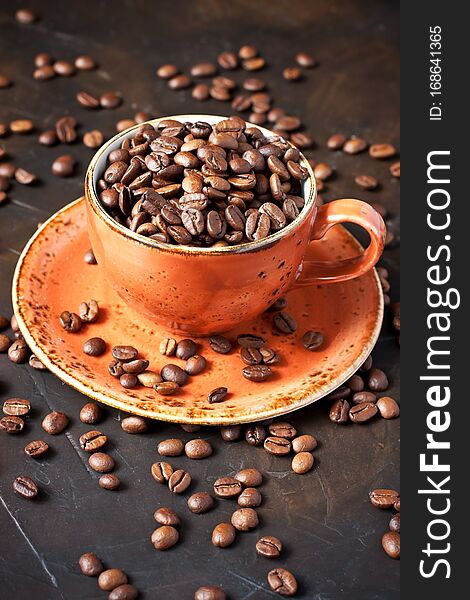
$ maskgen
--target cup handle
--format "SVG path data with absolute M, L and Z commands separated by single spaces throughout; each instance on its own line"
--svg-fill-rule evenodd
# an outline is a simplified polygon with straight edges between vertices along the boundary
M 355 199 L 339 199 L 319 207 L 313 226 L 310 241 L 320 240 L 332 226 L 340 223 L 349 222 L 359 225 L 365 229 L 370 235 L 370 243 L 366 250 L 357 256 L 337 261 L 323 261 L 303 260 L 300 275 L 293 287 L 298 287 L 313 284 L 339 282 L 355 278 L 362 275 L 375 266 L 383 251 L 386 232 L 385 224 L 378 212 L 365 202 Z

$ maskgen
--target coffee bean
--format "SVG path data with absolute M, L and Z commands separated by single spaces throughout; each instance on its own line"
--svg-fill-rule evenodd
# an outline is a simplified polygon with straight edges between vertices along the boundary
M 83 346 L 83 351 L 86 355 L 97 357 L 95 356 L 100 356 L 105 353 L 106 349 L 106 343 L 103 339 L 98 337 L 94 337 L 86 341 Z
M 208 396 L 208 400 L 209 404 L 222 402 L 226 397 L 228 393 L 228 388 L 224 387 L 218 387 L 209 392 Z
M 187 362 L 184 369 L 187 374 L 192 375 L 197 375 L 201 373 L 205 368 L 207 363 L 204 357 L 200 355 L 195 355 L 190 357 Z
M 95 129 L 84 133 L 83 138 L 83 142 L 86 147 L 93 149 L 97 149 L 103 144 L 104 140 L 104 134 L 99 130 Z
M 5 415 L 16 416 L 22 416 L 26 415 L 30 412 L 31 406 L 28 400 L 16 397 L 14 397 L 4 401 L 3 406 L 3 411 Z
M 124 373 L 119 377 L 120 385 L 126 389 L 132 389 L 138 384 L 138 380 L 135 374 Z
M 242 430 L 241 425 L 231 425 L 227 426 L 220 426 L 220 434 L 224 442 L 232 442 L 237 441 L 241 438 Z
M 103 434 L 97 430 L 92 430 L 85 433 L 80 436 L 79 441 L 81 448 L 87 452 L 94 452 L 99 449 L 103 447 L 107 441 L 107 436 Z
M 360 187 L 367 190 L 373 190 L 377 188 L 379 183 L 376 177 L 364 174 L 363 175 L 359 175 L 355 177 L 355 183 Z
M 33 354 L 29 357 L 29 365 L 33 368 L 37 370 L 43 371 L 47 371 L 48 370 L 46 366 Z
M 76 333 L 80 330 L 82 326 L 82 322 L 79 316 L 75 313 L 67 311 L 65 311 L 60 314 L 59 319 L 61 325 L 65 331 L 72 333 Z
M 81 320 L 86 323 L 92 323 L 96 321 L 99 316 L 99 307 L 97 302 L 93 299 L 86 302 L 80 303 L 79 310 L 79 315 Z
M 391 531 L 385 533 L 382 538 L 382 546 L 387 555 L 394 559 L 400 559 L 400 533 L 395 531 Z
M 64 116 L 66 117 L 59 118 L 56 123 L 56 133 L 58 138 L 60 142 L 68 144 L 72 143 L 77 139 L 77 134 L 75 129 L 76 125 L 76 119 L 70 116 Z
M 101 95 L 99 101 L 102 108 L 109 109 L 113 109 L 118 107 L 122 103 L 122 99 L 118 93 L 110 91 L 112 92 L 107 92 Z
M 38 68 L 48 65 L 50 65 L 54 62 L 52 56 L 46 53 L 38 53 L 35 57 L 34 61 L 34 65 Z
M 183 74 L 179 74 L 171 78 L 168 82 L 168 88 L 171 90 L 179 90 L 187 88 L 191 85 L 191 80 L 188 76 Z
M 77 102 L 84 108 L 93 109 L 100 107 L 100 102 L 98 98 L 89 93 L 85 91 L 79 91 L 76 95 Z
M 304 68 L 312 68 L 316 66 L 317 62 L 313 56 L 308 53 L 304 52 L 300 52 L 296 54 L 295 59 L 298 65 Z
M 17 416 L 11 416 L 7 415 L 7 416 L 0 418 L 0 429 L 10 434 L 15 434 L 19 433 L 23 430 L 24 426 L 24 421 L 21 417 Z
M 76 58 L 74 62 L 76 68 L 79 70 L 89 71 L 95 69 L 97 66 L 96 62 L 91 56 L 85 55 L 81 55 Z
M 37 13 L 30 9 L 25 8 L 21 8 L 16 11 L 15 16 L 16 21 L 22 24 L 32 24 L 38 21 L 39 17 Z
M 214 484 L 214 491 L 217 496 L 224 498 L 232 498 L 236 497 L 241 493 L 242 489 L 242 484 L 236 479 L 232 477 L 226 476 L 217 479 Z
M 262 484 L 263 477 L 260 471 L 254 468 L 248 468 L 240 471 L 235 474 L 234 478 L 244 485 L 246 487 L 256 487 Z
M 237 500 L 238 505 L 243 508 L 253 508 L 257 507 L 261 504 L 262 500 L 262 496 L 260 492 L 256 488 L 252 487 L 246 487 L 241 493 L 238 497 Z
M 40 457 L 48 451 L 49 447 L 47 443 L 41 440 L 36 440 L 27 444 L 24 449 L 25 453 L 29 456 L 36 458 Z
M 267 558 L 277 558 L 280 556 L 282 549 L 282 542 L 277 538 L 273 536 L 267 535 L 262 537 L 257 541 L 256 546 L 256 553 Z
M 138 356 L 138 350 L 131 346 L 116 346 L 112 348 L 112 356 L 117 360 L 123 362 L 129 362 L 136 359 Z
M 200 63 L 196 64 L 191 67 L 190 72 L 191 76 L 196 77 L 208 77 L 216 75 L 217 69 L 213 63 L 207 62 L 205 63 Z
M 55 130 L 48 130 L 41 133 L 38 138 L 38 142 L 42 145 L 50 147 L 56 145 L 58 142 L 58 138 L 56 133 Z
M 384 143 L 385 144 L 372 144 L 369 149 L 369 155 L 373 158 L 384 159 L 392 157 L 396 154 L 396 150 L 393 145 Z
M 153 478 L 159 483 L 164 483 L 168 482 L 170 478 L 173 473 L 173 467 L 169 463 L 165 462 L 158 462 L 152 464 L 151 469 L 151 473 Z
M 390 520 L 389 523 L 389 527 L 390 531 L 394 531 L 400 533 L 400 513 L 396 513 L 398 514 L 393 515 Z
M 51 168 L 52 173 L 56 176 L 61 177 L 69 177 L 73 175 L 76 165 L 76 161 L 74 157 L 70 155 L 61 155 L 53 161 Z
M 302 70 L 296 67 L 288 67 L 283 70 L 282 74 L 284 79 L 288 81 L 299 81 L 302 77 Z
M 30 133 L 34 128 L 33 122 L 29 119 L 18 119 L 10 122 L 10 125 L 9 125 L 11 132 L 15 133 L 22 134 Z
M 270 571 L 267 576 L 269 585 L 274 592 L 284 596 L 292 596 L 296 594 L 298 587 L 297 581 L 292 573 L 283 568 L 277 568 Z
M 397 501 L 398 501 L 400 497 L 398 492 L 392 489 L 377 488 L 371 491 L 369 495 L 372 505 L 377 508 L 386 509 L 392 508 Z
M 189 497 L 187 503 L 189 508 L 192 513 L 199 514 L 203 514 L 207 512 L 214 507 L 214 499 L 206 492 L 196 492 Z
M 184 492 L 189 486 L 191 482 L 191 476 L 186 471 L 182 470 L 177 470 L 171 475 L 168 484 L 169 489 L 173 492 L 178 494 Z
M 297 435 L 297 431 L 294 426 L 289 423 L 285 422 L 272 422 L 268 427 L 269 431 L 272 436 L 284 438 L 291 440 Z
M 266 434 L 264 427 L 260 425 L 252 425 L 247 428 L 245 434 L 245 438 L 247 442 L 251 445 L 256 446 L 261 446 L 265 440 Z
M 201 426 L 200 425 L 188 424 L 181 423 L 180 426 L 182 430 L 191 433 L 196 432 L 200 430 L 201 428 Z
M 9 346 L 8 351 L 8 357 L 10 361 L 17 364 L 21 364 L 27 361 L 30 352 L 28 347 L 24 339 L 21 338 L 16 340 Z
M 290 453 L 291 449 L 291 443 L 288 439 L 272 436 L 270 436 L 265 439 L 264 443 L 264 447 L 270 454 L 279 455 L 286 455 Z
M 194 600 L 226 600 L 226 595 L 222 588 L 215 586 L 207 587 L 209 586 L 204 586 L 197 589 L 194 595 Z
M 258 515 L 255 509 L 251 508 L 240 508 L 233 512 L 231 519 L 231 523 L 237 530 L 242 531 L 248 531 L 257 527 L 259 523 Z
M 146 420 L 139 416 L 129 416 L 122 419 L 121 423 L 121 427 L 124 432 L 131 434 L 137 434 L 144 433 L 148 430 L 148 426 Z
M 11 86 L 12 85 L 12 81 L 6 76 L 2 74 L 0 74 L 0 89 L 5 89 Z
M 208 457 L 212 455 L 213 449 L 211 445 L 208 441 L 201 439 L 194 439 L 189 441 L 185 444 L 184 449 L 186 456 L 191 459 L 203 459 Z
M 217 61 L 220 67 L 227 70 L 232 70 L 238 68 L 238 56 L 233 52 L 227 51 L 222 53 L 218 56 Z
M 400 161 L 395 161 L 390 167 L 390 172 L 393 177 L 400 178 Z
M 108 370 L 111 375 L 116 378 L 120 378 L 124 373 L 123 367 L 123 363 L 117 360 L 115 360 L 108 364 Z
M 186 384 L 188 377 L 187 373 L 177 365 L 171 364 L 167 364 L 162 368 L 160 373 L 162 377 L 165 381 L 169 381 L 178 384 L 178 386 L 183 386 Z
M 236 531 L 234 527 L 231 523 L 219 523 L 214 529 L 212 533 L 212 544 L 217 547 L 224 548 L 229 547 L 235 540 L 236 535 Z
M 376 395 L 371 392 L 365 391 L 360 391 L 362 392 L 358 392 L 353 395 L 352 400 L 354 404 L 359 404 L 364 402 L 375 403 L 377 402 L 377 398 Z
M 110 474 L 105 474 L 100 477 L 98 482 L 100 487 L 107 490 L 113 491 L 118 489 L 120 485 L 120 480 L 116 475 Z
M 99 452 L 94 452 L 90 457 L 88 461 L 89 466 L 94 470 L 101 473 L 106 473 L 113 470 L 115 466 L 115 462 L 111 456 L 105 453 Z
M 303 474 L 311 470 L 313 466 L 314 462 L 314 458 L 312 454 L 308 452 L 303 451 L 296 454 L 292 461 L 292 469 L 295 473 L 299 474 Z
M 42 427 L 48 434 L 53 435 L 57 435 L 63 432 L 67 427 L 69 423 L 69 419 L 65 413 L 58 411 L 52 411 L 44 417 L 42 423 Z
M 385 419 L 392 419 L 398 417 L 400 413 L 400 409 L 398 403 L 391 397 L 385 396 L 380 398 L 379 399 L 376 405 L 381 415 Z
M 149 365 L 149 361 L 144 359 L 136 359 L 131 361 L 123 363 L 122 367 L 125 373 L 137 375 L 141 373 L 146 370 Z
M 181 456 L 184 452 L 184 444 L 182 440 L 175 438 L 160 441 L 157 446 L 157 451 L 160 455 L 165 456 L 170 456 L 174 457 L 177 456 Z
M 195 355 L 197 351 L 197 344 L 193 340 L 189 339 L 185 339 L 180 341 L 177 345 L 176 350 L 176 357 L 187 361 L 190 357 Z
M 177 347 L 177 343 L 175 339 L 171 338 L 165 338 L 160 344 L 159 349 L 161 354 L 168 356 L 172 356 L 175 352 Z
M 362 423 L 368 421 L 376 415 L 378 411 L 376 404 L 371 403 L 367 402 L 362 402 L 351 407 L 349 411 L 349 416 L 350 420 L 356 423 Z
M 138 598 L 139 594 L 138 590 L 134 586 L 130 584 L 123 584 L 113 589 L 109 595 L 107 600 L 135 600 Z
M 232 344 L 230 340 L 225 337 L 221 335 L 217 335 L 209 338 L 209 344 L 212 349 L 216 352 L 222 354 L 226 354 L 230 352 L 232 348 Z
M 346 154 L 354 155 L 359 153 L 367 149 L 368 143 L 363 138 L 357 137 L 352 137 L 344 142 L 342 149 Z
M 178 527 L 181 523 L 178 516 L 172 509 L 165 507 L 159 507 L 154 513 L 154 517 L 155 521 L 161 525 L 166 526 Z
M 104 568 L 102 563 L 100 559 L 92 552 L 87 552 L 80 556 L 79 561 L 79 566 L 81 571 L 83 575 L 88 576 L 97 577 L 103 572 Z
M 41 67 L 34 70 L 33 74 L 33 78 L 38 81 L 48 81 L 56 77 L 56 73 L 52 65 L 45 65 Z
M 126 584 L 128 581 L 127 575 L 120 569 L 116 568 L 112 568 L 101 572 L 98 578 L 98 585 L 101 590 L 107 591 L 111 591 L 117 587 L 121 585 Z
M 349 419 L 350 403 L 345 399 L 337 399 L 332 405 L 330 410 L 329 415 L 330 420 L 338 424 L 342 424 L 347 423 Z
M 22 168 L 17 168 L 15 172 L 15 178 L 17 182 L 23 185 L 29 185 L 33 184 L 37 182 L 37 176 L 34 174 Z
M 297 324 L 294 318 L 289 314 L 282 311 L 275 314 L 273 318 L 273 323 L 277 330 L 285 334 L 290 334 L 295 332 L 297 328 Z
M 8 351 L 13 342 L 12 341 L 6 334 L 0 334 L 0 353 L 4 353 Z
M 79 417 L 81 422 L 88 424 L 93 424 L 97 423 L 101 419 L 102 415 L 101 407 L 97 404 L 92 402 L 89 402 L 84 405 L 80 411 Z
M 63 60 L 58 60 L 53 63 L 53 69 L 55 73 L 60 76 L 67 77 L 73 76 L 76 72 L 75 66 L 71 62 Z
M 169 79 L 173 77 L 179 73 L 179 68 L 174 65 L 170 64 L 166 64 L 161 66 L 157 69 L 157 76 L 163 79 Z
M 367 384 L 370 390 L 374 392 L 379 392 L 387 390 L 389 385 L 388 379 L 385 373 L 381 370 L 377 368 L 371 368 L 368 373 Z
M 13 482 L 13 488 L 15 492 L 21 496 L 26 499 L 31 499 L 35 498 L 38 494 L 38 488 L 36 484 L 30 477 L 24 476 L 18 476 Z
M 179 387 L 177 383 L 164 381 L 165 382 L 157 383 L 154 387 L 155 391 L 161 395 L 167 396 L 168 395 L 172 395 L 176 393 L 179 389 Z
M 270 367 L 266 365 L 253 365 L 245 367 L 242 371 L 243 376 L 247 379 L 254 382 L 261 382 L 266 380 L 272 375 L 272 371 Z

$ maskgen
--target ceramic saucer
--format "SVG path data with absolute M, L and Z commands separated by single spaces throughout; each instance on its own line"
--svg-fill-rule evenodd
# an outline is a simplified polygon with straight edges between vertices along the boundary
M 100 266 L 86 264 L 82 257 L 89 248 L 84 200 L 78 199 L 55 214 L 39 229 L 26 246 L 18 262 L 13 283 L 13 304 L 19 326 L 30 348 L 47 367 L 62 380 L 91 398 L 125 411 L 151 418 L 175 422 L 213 425 L 249 422 L 279 416 L 312 403 L 338 387 L 356 371 L 371 352 L 379 335 L 383 313 L 383 297 L 375 269 L 358 279 L 342 283 L 304 287 L 287 293 L 288 311 L 295 316 L 298 326 L 296 334 L 284 336 L 273 331 L 272 314 L 266 313 L 253 321 L 227 333 L 227 337 L 235 339 L 238 333 L 251 332 L 264 336 L 267 344 L 281 355 L 283 361 L 274 367 L 274 377 L 259 384 L 246 380 L 242 374 L 243 364 L 236 349 L 226 356 L 212 351 L 206 339 L 200 339 L 200 353 L 209 361 L 206 371 L 190 380 L 178 395 L 164 397 L 143 386 L 126 391 L 108 372 L 112 346 L 123 344 L 135 346 L 150 363 L 149 369 L 159 371 L 162 366 L 172 362 L 183 365 L 181 360 L 160 355 L 159 341 L 172 334 L 128 308 L 106 283 Z M 342 226 L 336 226 L 321 240 L 311 244 L 309 252 L 315 260 L 342 259 L 357 254 L 359 243 Z M 58 316 L 64 310 L 77 312 L 80 302 L 94 298 L 101 308 L 99 321 L 85 326 L 76 334 L 67 333 L 60 326 Z M 89 338 L 97 336 L 106 340 L 109 349 L 102 357 L 89 357 L 82 352 L 83 343 Z M 307 351 L 299 341 L 306 330 L 322 331 L 326 342 L 316 351 Z M 229 387 L 229 395 L 222 403 L 208 404 L 207 393 L 219 386 Z

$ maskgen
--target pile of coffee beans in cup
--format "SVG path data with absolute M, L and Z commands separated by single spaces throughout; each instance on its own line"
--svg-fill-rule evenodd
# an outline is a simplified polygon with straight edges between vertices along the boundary
M 372 505 L 377 508 L 385 510 L 394 508 L 395 512 L 390 519 L 389 524 L 389 531 L 382 536 L 382 547 L 387 555 L 394 559 L 400 559 L 400 495 L 396 490 L 392 489 L 379 488 L 371 491 L 369 497 Z
M 239 117 L 230 117 L 212 125 L 206 122 L 184 123 L 168 119 L 160 121 L 156 127 L 147 123 L 140 126 L 131 137 L 124 138 L 120 147 L 110 152 L 107 158 L 108 164 L 97 184 L 99 199 L 102 206 L 115 220 L 132 231 L 156 241 L 178 245 L 202 247 L 235 245 L 260 240 L 282 229 L 297 218 L 303 207 L 302 183 L 308 176 L 308 171 L 301 163 L 299 150 L 279 136 L 265 136 L 258 128 L 249 126 Z

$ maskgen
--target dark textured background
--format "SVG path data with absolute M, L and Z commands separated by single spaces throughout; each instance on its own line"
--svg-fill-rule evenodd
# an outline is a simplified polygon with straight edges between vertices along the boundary
M 327 418 L 328 402 L 321 402 L 291 416 L 301 433 L 314 433 L 320 441 L 315 469 L 305 477 L 291 474 L 288 462 L 242 443 L 223 445 L 216 429 L 200 432 L 216 446 L 214 458 L 197 463 L 181 458 L 173 462 L 189 468 L 195 480 L 191 490 L 209 489 L 217 476 L 255 465 L 265 472 L 260 530 L 239 535 L 236 543 L 227 550 L 214 549 L 209 542 L 213 525 L 230 517 L 232 502 L 218 501 L 216 509 L 202 516 L 189 515 L 184 497 L 174 496 L 151 480 L 148 467 L 157 459 L 156 440 L 180 435 L 179 427 L 156 423 L 147 435 L 129 436 L 120 431 L 120 413 L 107 409 L 101 428 L 108 436 L 123 489 L 115 494 L 98 489 L 96 476 L 89 473 L 75 441 L 88 427 L 78 421 L 78 411 L 86 399 L 50 374 L 11 364 L 5 356 L 0 356 L 0 400 L 16 395 L 29 398 L 34 408 L 24 434 L 17 436 L 0 435 L 0 559 L 1 599 L 10 600 L 100 599 L 107 595 L 97 589 L 96 581 L 79 575 L 76 559 L 86 550 L 94 550 L 109 565 L 124 568 L 146 599 L 190 598 L 197 587 L 204 584 L 222 585 L 232 599 L 264 599 L 278 597 L 267 589 L 266 572 L 278 563 L 296 573 L 300 586 L 298 597 L 320 600 L 393 599 L 399 596 L 399 562 L 388 559 L 379 546 L 390 515 L 370 507 L 368 491 L 375 486 L 399 486 L 399 421 L 376 420 L 364 426 L 335 427 Z M 264 73 L 278 105 L 302 117 L 319 145 L 310 155 L 328 160 L 338 171 L 323 194 L 325 200 L 350 195 L 383 202 L 390 210 L 393 228 L 398 224 L 399 182 L 390 177 L 387 163 L 370 160 L 367 154 L 351 157 L 324 150 L 325 139 L 335 131 L 364 134 L 370 141 L 399 143 L 399 114 L 398 3 L 384 0 L 336 0 L 248 2 L 186 1 L 80 2 L 45 0 L 27 3 L 42 15 L 40 22 L 31 26 L 16 24 L 13 15 L 22 2 L 6 1 L 0 6 L 0 70 L 14 81 L 12 88 L 0 91 L 0 122 L 22 117 L 33 119 L 38 130 L 50 128 L 58 117 L 71 112 L 83 126 L 81 132 L 97 126 L 110 136 L 118 119 L 132 116 L 137 108 L 156 115 L 198 112 L 224 113 L 230 109 L 212 100 L 202 105 L 192 100 L 188 91 L 173 93 L 153 73 L 159 64 L 172 61 L 184 68 L 200 60 L 213 60 L 222 49 L 235 49 L 243 43 L 256 43 L 270 65 Z M 33 188 L 15 185 L 8 205 L 0 207 L 0 313 L 11 314 L 10 283 L 18 254 L 40 221 L 81 194 L 84 169 L 92 153 L 80 144 L 51 148 L 39 147 L 36 133 L 0 140 L 14 162 L 40 175 L 42 182 Z M 100 62 L 100 70 L 42 83 L 32 80 L 33 58 L 39 50 L 67 60 L 88 52 Z M 164 554 L 154 551 L 148 539 L 155 525 L 151 514 L 160 504 L 174 507 L 183 518 L 181 544 Z M 49 440 L 53 449 L 45 460 L 33 461 L 22 453 L 27 441 L 45 436 L 39 423 L 49 409 L 65 410 L 73 421 L 67 433 Z M 374 354 L 375 364 L 389 371 L 392 395 L 398 395 L 398 350 L 388 318 Z M 123 91 L 124 104 L 116 111 L 86 111 L 75 104 L 75 93 L 82 88 L 96 93 L 112 89 Z M 312 52 L 321 64 L 299 84 L 286 83 L 278 75 L 300 49 Z M 254 543 L 261 533 L 277 534 L 286 544 L 283 559 L 273 562 L 255 556 Z M 53 158 L 68 151 L 80 159 L 80 174 L 66 181 L 54 178 L 48 171 Z M 41 499 L 30 503 L 12 493 L 11 482 L 19 474 L 30 474 L 43 488 Z M 378 176 L 384 186 L 376 192 L 361 192 L 351 180 L 360 171 Z M 392 299 L 398 299 L 398 248 L 387 249 L 382 263 L 391 270 Z

